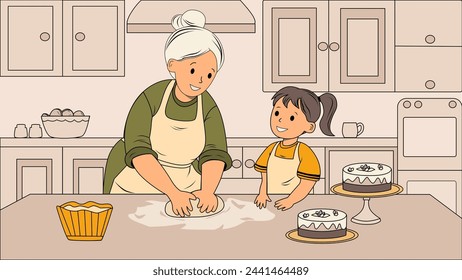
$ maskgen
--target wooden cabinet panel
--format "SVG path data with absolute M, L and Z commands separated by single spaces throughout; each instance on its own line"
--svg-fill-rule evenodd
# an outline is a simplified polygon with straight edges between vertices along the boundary
M 394 77 L 393 73 L 394 63 L 394 8 L 394 1 L 371 1 L 366 3 L 355 1 L 330 1 L 329 26 L 329 63 L 330 90 L 335 91 L 394 91 Z
M 124 20 L 123 16 L 124 12 L 123 1 L 117 1 L 110 2 L 104 1 L 69 1 L 64 3 L 64 75 L 69 76 L 90 75 L 104 76 L 107 75 L 123 75 L 124 61 L 123 55 L 124 53 Z
M 263 63 L 264 91 L 276 91 L 287 85 L 292 85 L 317 90 L 327 90 L 327 82 L 328 60 L 327 43 L 328 25 L 327 21 L 328 13 L 328 1 L 264 1 L 264 18 L 263 53 L 264 59 Z
M 22 147 L 20 148 L 1 148 L 1 173 L 0 177 L 1 193 L 1 208 L 5 207 L 19 199 L 31 193 L 40 193 L 44 194 L 51 193 L 62 193 L 62 157 L 61 148 L 30 148 Z
M 396 43 L 399 47 L 403 45 L 418 46 L 462 46 L 462 41 L 461 37 L 462 35 L 461 27 L 462 28 L 461 18 L 462 10 L 462 1 L 396 1 Z
M 396 89 L 399 91 L 462 91 L 462 67 L 461 63 L 462 57 L 462 47 L 396 47 Z
M 108 155 L 111 149 L 108 147 L 88 147 L 84 148 L 63 148 L 63 182 L 64 184 L 63 193 L 95 193 L 99 194 L 103 193 L 103 183 L 105 167 Z
M 61 40 L 62 36 L 61 25 L 61 2 L 53 1 L 2 1 L 1 6 L 1 62 L 2 60 L 1 73 L 4 76 L 18 76 L 22 75 L 39 76 L 50 76 L 61 75 L 61 65 L 62 61 L 61 48 Z

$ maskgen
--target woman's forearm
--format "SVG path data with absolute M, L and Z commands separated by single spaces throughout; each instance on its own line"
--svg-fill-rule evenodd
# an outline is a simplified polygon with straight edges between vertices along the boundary
M 215 193 L 215 192 L 222 177 L 223 171 L 224 171 L 225 163 L 221 161 L 217 160 L 211 160 L 203 163 L 202 165 L 201 186 L 201 190 L 206 192 Z
M 133 164 L 136 170 L 142 178 L 146 180 L 149 184 L 156 188 L 163 193 L 170 197 L 174 194 L 179 191 L 173 183 L 163 168 L 158 161 L 153 155 L 149 154 L 145 154 L 138 156 L 133 159 Z

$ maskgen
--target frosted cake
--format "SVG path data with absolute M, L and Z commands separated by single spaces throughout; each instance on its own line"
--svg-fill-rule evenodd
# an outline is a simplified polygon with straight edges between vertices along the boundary
M 297 228 L 299 236 L 309 238 L 320 238 L 318 239 L 335 238 L 345 236 L 347 232 L 347 216 L 345 212 L 339 210 L 331 209 L 310 209 L 299 213 L 298 216 Z
M 387 191 L 391 189 L 392 179 L 392 168 L 388 165 L 377 163 L 354 163 L 356 164 L 351 164 L 344 167 L 342 173 L 342 177 L 343 189 L 347 191 L 365 193 L 380 192 Z

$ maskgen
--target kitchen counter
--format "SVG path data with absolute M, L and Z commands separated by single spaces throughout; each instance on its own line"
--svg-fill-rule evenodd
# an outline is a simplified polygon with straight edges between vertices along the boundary
M 361 210 L 363 200 L 333 195 L 312 195 L 285 212 L 277 211 L 273 206 L 274 202 L 283 196 L 272 196 L 273 203 L 267 208 L 275 214 L 275 218 L 265 222 L 250 221 L 229 229 L 207 230 L 185 230 L 180 226 L 158 227 L 149 227 L 132 221 L 128 216 L 136 211 L 137 207 L 147 205 L 150 200 L 166 202 L 167 198 L 163 195 L 30 195 L 1 210 L 1 259 L 8 259 L 462 259 L 462 219 L 429 195 L 400 195 L 389 197 L 371 199 L 371 208 L 383 221 L 374 225 L 358 225 L 349 220 Z M 348 227 L 359 233 L 358 238 L 349 242 L 333 244 L 308 244 L 291 241 L 285 237 L 286 232 L 295 228 L 297 224 L 297 214 L 303 210 L 318 207 L 335 208 L 345 211 L 348 216 Z M 70 241 L 66 239 L 55 207 L 69 201 L 85 202 L 90 200 L 112 204 L 114 209 L 103 241 Z M 222 195 L 224 200 L 230 197 L 249 202 L 254 201 L 255 195 Z

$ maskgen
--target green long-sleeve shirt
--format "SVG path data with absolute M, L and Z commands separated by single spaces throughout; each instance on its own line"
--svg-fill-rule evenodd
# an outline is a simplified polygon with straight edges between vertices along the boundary
M 159 108 L 166 88 L 171 80 L 165 80 L 154 84 L 149 87 L 138 96 L 131 108 L 126 121 L 124 133 L 124 141 L 120 141 L 114 146 L 109 155 L 106 167 L 104 182 L 104 193 L 109 193 L 115 178 L 126 166 L 133 168 L 132 160 L 136 157 L 143 154 L 151 154 L 157 158 L 157 154 L 152 149 L 150 140 L 151 132 L 152 118 L 157 112 Z M 196 161 L 192 163 L 197 172 L 201 173 L 201 167 L 204 162 L 211 160 L 218 160 L 225 163 L 225 171 L 231 167 L 231 159 L 227 151 L 227 147 L 225 130 L 221 114 L 215 102 L 206 90 L 202 95 L 203 118 L 205 131 L 205 145 L 204 149 Z M 166 117 L 179 121 L 189 121 L 194 120 L 197 114 L 197 97 L 188 102 L 183 102 L 177 99 L 174 86 L 166 105 Z M 154 130 L 153 137 L 157 137 Z

